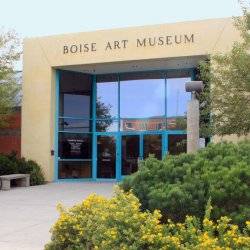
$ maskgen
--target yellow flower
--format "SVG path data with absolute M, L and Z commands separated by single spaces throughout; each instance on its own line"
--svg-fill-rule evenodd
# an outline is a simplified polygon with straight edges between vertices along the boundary
M 206 218 L 203 220 L 203 225 L 206 226 L 210 227 L 213 226 L 213 222 L 210 220 Z

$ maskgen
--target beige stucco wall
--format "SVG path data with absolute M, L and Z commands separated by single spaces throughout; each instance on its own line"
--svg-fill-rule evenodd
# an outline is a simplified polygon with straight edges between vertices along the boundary
M 239 34 L 233 27 L 231 19 L 215 19 L 209 20 L 158 25 L 141 27 L 98 31 L 26 39 L 24 41 L 24 62 L 23 75 L 24 79 L 23 90 L 22 117 L 22 155 L 30 159 L 37 161 L 42 167 L 48 181 L 53 181 L 54 159 L 50 154 L 50 150 L 54 149 L 55 79 L 55 68 L 63 66 L 81 65 L 103 63 L 111 63 L 127 61 L 166 58 L 175 58 L 187 56 L 194 56 L 205 55 L 217 52 L 223 52 L 229 50 L 235 40 L 239 40 Z M 136 39 L 171 36 L 188 34 L 189 35 L 194 34 L 194 42 L 159 46 L 153 46 L 137 47 Z M 73 53 L 63 54 L 63 47 L 82 43 L 95 43 L 96 51 L 83 53 Z M 108 42 L 112 43 L 123 40 L 128 40 L 126 48 L 107 50 L 105 48 Z

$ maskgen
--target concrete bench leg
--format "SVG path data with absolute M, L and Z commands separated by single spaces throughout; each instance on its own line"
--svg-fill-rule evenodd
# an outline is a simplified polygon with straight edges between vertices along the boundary
M 29 187 L 30 185 L 30 178 L 28 177 L 24 177 L 26 178 L 21 179 L 20 186 L 23 187 Z
M 26 179 L 26 187 L 29 187 L 30 185 L 30 176 L 27 176 Z
M 2 190 L 10 190 L 10 180 L 2 180 Z

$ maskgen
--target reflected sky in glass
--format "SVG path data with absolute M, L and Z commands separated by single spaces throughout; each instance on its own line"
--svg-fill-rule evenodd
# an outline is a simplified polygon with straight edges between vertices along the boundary
M 118 130 L 118 121 L 110 120 L 97 120 L 96 123 L 96 131 L 99 132 L 117 132 Z
M 190 77 L 181 78 L 171 78 L 167 79 L 167 92 L 165 93 L 165 79 L 140 79 L 124 80 L 120 81 L 120 118 L 146 118 L 163 117 L 166 113 L 168 117 L 175 117 L 186 116 L 187 108 L 187 103 L 191 98 L 191 94 L 185 91 L 185 82 L 190 81 Z M 112 81 L 104 82 L 97 82 L 97 108 L 96 113 L 97 119 L 105 119 L 109 120 L 114 117 L 118 119 L 118 81 Z M 79 117 L 86 118 L 90 117 L 90 96 L 86 95 L 68 94 L 64 94 L 63 116 Z M 167 112 L 165 112 L 165 94 L 167 98 Z
M 90 117 L 90 96 L 84 95 L 67 94 L 63 94 L 63 102 L 64 100 L 63 107 L 63 116 L 77 117 L 88 118 Z
M 102 83 L 97 83 L 97 101 L 101 103 L 108 109 L 109 109 L 108 115 L 109 115 L 112 117 L 117 117 L 118 115 L 118 83 L 116 82 L 100 82 Z M 99 108 L 97 111 L 97 118 L 101 118 L 106 114 L 103 114 L 101 113 Z M 98 109 L 98 105 L 97 104 L 97 109 Z
M 187 111 L 187 103 L 191 98 L 191 93 L 187 93 L 185 90 L 185 84 L 186 82 L 191 80 L 191 78 L 170 78 L 172 79 L 167 79 L 167 117 L 185 116 Z
M 165 112 L 165 96 L 164 92 L 165 86 L 165 79 L 141 79 L 143 80 L 138 80 L 120 81 L 120 114 L 121 118 L 141 118 L 148 117 L 163 116 Z

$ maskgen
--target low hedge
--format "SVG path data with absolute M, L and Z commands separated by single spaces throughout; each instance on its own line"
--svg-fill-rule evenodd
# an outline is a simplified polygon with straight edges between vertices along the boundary
M 214 207 L 211 217 L 215 220 L 222 216 L 228 215 L 233 222 L 243 226 L 245 220 L 250 220 L 250 141 L 245 141 L 237 144 L 229 143 L 210 144 L 209 146 L 195 154 L 183 154 L 176 156 L 167 156 L 164 160 L 160 161 L 151 156 L 140 164 L 139 171 L 128 177 L 121 183 L 121 187 L 126 191 L 133 190 L 133 192 L 139 199 L 142 204 L 142 208 L 152 210 L 159 209 L 163 215 L 163 221 L 170 219 L 176 222 L 183 222 L 186 215 L 192 215 L 202 219 L 207 200 L 210 196 Z
M 52 234 L 51 241 L 45 246 L 45 250 L 82 249 L 91 250 L 95 249 L 108 250 L 112 249 L 117 250 L 169 250 L 220 249 L 234 249 L 243 250 L 250 249 L 250 239 L 249 235 L 250 227 L 250 222 L 246 223 L 244 229 L 240 230 L 237 225 L 230 224 L 230 218 L 224 217 L 215 222 L 210 219 L 211 206 L 208 204 L 204 219 L 200 220 L 195 217 L 187 216 L 183 223 L 174 223 L 168 220 L 166 224 L 160 224 L 161 214 L 156 210 L 152 212 L 146 211 L 141 211 L 139 201 L 131 192 L 126 194 L 118 189 L 116 194 L 113 198 L 109 199 L 93 194 L 81 203 L 69 209 L 65 209 L 60 204 L 59 209 L 60 214 L 59 218 L 51 230 Z
M 12 154 L 8 155 L 0 155 L 0 175 L 16 174 L 21 173 L 26 174 L 30 174 L 30 185 L 39 185 L 44 183 L 45 181 L 44 175 L 42 171 L 40 166 L 35 162 L 31 160 L 27 160 L 24 158 L 17 158 L 15 154 Z

